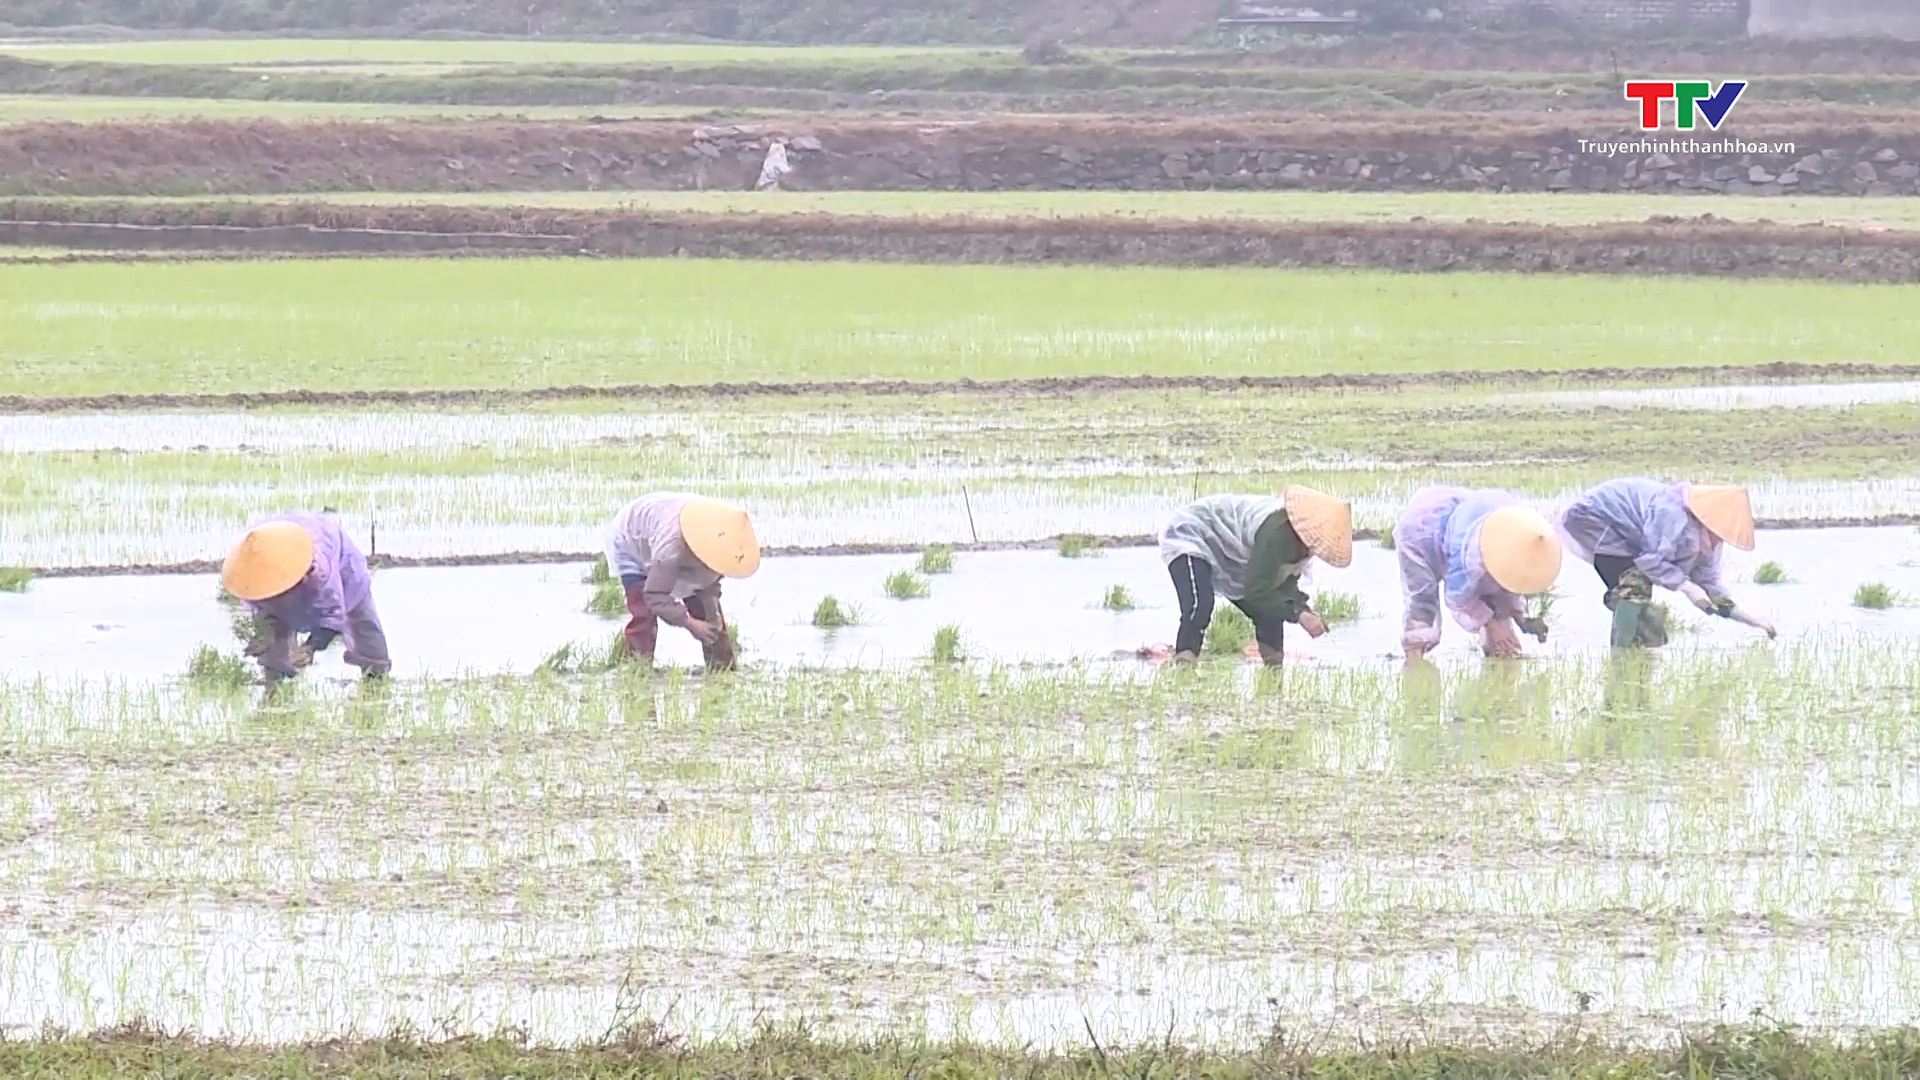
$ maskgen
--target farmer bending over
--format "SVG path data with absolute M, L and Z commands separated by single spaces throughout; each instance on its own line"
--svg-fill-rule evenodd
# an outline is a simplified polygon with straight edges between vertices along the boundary
M 642 496 L 616 514 L 610 525 L 607 546 L 608 567 L 622 582 L 630 618 L 623 632 L 629 656 L 651 661 L 655 654 L 659 621 L 685 629 L 701 642 L 706 666 L 711 670 L 731 670 L 737 661 L 721 608 L 720 585 L 723 578 L 747 578 L 757 570 L 761 554 L 747 513 L 735 507 L 707 498 L 682 493 L 662 492 Z
M 1351 508 L 1347 502 L 1302 486 L 1288 486 L 1281 497 L 1250 495 L 1219 495 L 1200 499 L 1176 513 L 1160 535 L 1160 554 L 1172 578 L 1181 613 L 1173 660 L 1188 664 L 1198 659 L 1213 612 L 1216 593 L 1231 601 L 1253 620 L 1260 656 L 1269 667 L 1281 665 L 1284 624 L 1295 621 L 1315 639 L 1327 631 L 1323 622 L 1312 610 L 1298 580 L 1311 558 L 1339 568 L 1351 563 Z
M 1457 623 L 1467 631 L 1480 633 L 1483 651 L 1495 657 L 1517 657 L 1522 651 L 1517 627 L 1544 641 L 1548 630 L 1543 619 L 1526 618 L 1524 596 L 1548 590 L 1560 572 L 1564 549 L 1551 524 L 1510 492 L 1431 485 L 1415 491 L 1393 532 L 1406 603 L 1402 642 L 1408 661 L 1417 661 L 1441 642 L 1441 595 Z
M 382 678 L 392 669 L 386 638 L 371 595 L 371 576 L 366 557 L 333 518 L 307 512 L 291 512 L 267 518 L 249 529 L 226 557 L 222 572 L 224 587 L 267 624 L 270 638 L 250 644 L 247 651 L 259 658 L 269 687 L 294 676 L 338 637 L 344 640 L 344 661 L 362 669 L 364 678 Z M 309 635 L 304 643 L 295 643 L 295 636 L 303 631 Z
M 1776 632 L 1770 621 L 1737 608 L 1720 582 L 1719 559 L 1723 541 L 1747 552 L 1754 548 L 1754 525 L 1748 493 L 1743 487 L 1668 483 L 1646 478 L 1624 478 L 1604 482 L 1581 495 L 1560 515 L 1561 530 L 1582 559 L 1590 561 L 1607 587 L 1604 602 L 1613 613 L 1612 645 L 1616 647 L 1654 647 L 1666 643 L 1666 627 L 1651 604 L 1654 585 L 1679 592 L 1703 612 L 1752 625 L 1774 638 Z

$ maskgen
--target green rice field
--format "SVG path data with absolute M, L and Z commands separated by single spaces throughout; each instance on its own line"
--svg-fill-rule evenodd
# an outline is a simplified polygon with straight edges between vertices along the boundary
M 363 260 L 316 262 L 0 266 L 0 393 L 32 395 L 328 389 L 518 388 L 581 384 L 1065 376 L 1359 373 L 1803 362 L 1904 362 L 1916 319 L 1912 287 L 1760 281 L 1316 272 L 519 259 L 458 261 Z
M 605 105 L 599 106 L 507 106 L 281 101 L 205 98 L 133 97 L 83 95 L 0 95 L 0 124 L 51 121 L 72 122 L 211 119 L 336 120 L 508 118 L 534 120 L 578 119 L 593 116 L 612 118 L 670 118 L 714 111 L 666 106 Z M 730 109 L 727 115 L 752 115 L 758 111 Z
M 819 46 L 791 47 L 758 45 L 496 40 L 293 39 L 227 37 L 210 39 L 104 42 L 0 41 L 0 54 L 50 61 L 143 64 L 250 66 L 398 67 L 545 64 L 583 64 L 850 63 L 918 57 L 977 59 L 1014 57 L 1018 50 L 911 46 Z

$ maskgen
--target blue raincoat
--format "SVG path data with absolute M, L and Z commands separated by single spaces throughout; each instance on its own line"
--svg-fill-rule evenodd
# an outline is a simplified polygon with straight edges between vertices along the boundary
M 1720 547 L 1710 531 L 1688 511 L 1685 501 L 1688 485 L 1643 478 L 1625 478 L 1608 481 L 1585 492 L 1563 511 L 1558 525 L 1582 559 L 1590 562 L 1597 554 L 1631 559 L 1655 585 L 1674 592 L 1690 580 L 1715 599 L 1728 596 L 1720 578 Z
M 1402 647 L 1430 649 L 1441 640 L 1440 613 L 1442 598 L 1458 624 L 1470 632 L 1478 632 L 1497 618 L 1517 618 L 1524 613 L 1524 599 L 1500 586 L 1486 570 L 1479 548 L 1481 526 L 1491 512 L 1523 501 L 1503 490 L 1432 486 L 1416 490 L 1395 529 L 1394 540 L 1400 566 L 1405 602 Z

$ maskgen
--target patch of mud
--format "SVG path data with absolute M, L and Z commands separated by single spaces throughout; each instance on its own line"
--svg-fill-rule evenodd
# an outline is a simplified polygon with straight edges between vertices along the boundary
M 318 207 L 307 205 L 90 206 L 0 203 L 0 245 L 116 250 L 229 250 L 258 252 L 403 254 L 446 251 L 639 258 L 669 257 L 951 263 L 1381 268 L 1410 272 L 1549 272 L 1819 279 L 1852 282 L 1909 282 L 1920 278 L 1920 234 L 1868 231 L 1821 225 L 1628 224 L 1577 226 L 1429 222 L 1343 223 L 1220 221 L 1151 221 L 1122 217 L 976 219 L 961 217 L 890 218 L 812 214 L 631 213 L 609 210 L 531 212 L 479 207 Z
M 1102 376 L 985 380 L 840 380 L 682 384 L 575 385 L 525 389 L 367 390 L 301 390 L 188 394 L 124 394 L 69 396 L 0 395 L 0 413 L 115 412 L 150 410 L 249 410 L 278 407 L 475 406 L 492 409 L 542 402 L 589 400 L 699 400 L 760 397 L 974 395 L 1011 396 L 1081 395 L 1141 391 L 1306 391 L 1478 387 L 1536 382 L 1609 384 L 1662 382 L 1818 383 L 1846 379 L 1920 380 L 1920 364 L 1808 363 L 1781 362 L 1751 366 L 1727 365 L 1660 368 L 1606 368 L 1467 370 L 1390 374 L 1341 374 L 1270 376 Z

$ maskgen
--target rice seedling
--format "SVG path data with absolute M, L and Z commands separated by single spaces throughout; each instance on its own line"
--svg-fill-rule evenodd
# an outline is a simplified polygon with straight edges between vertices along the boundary
M 616 580 L 611 573 L 606 555 L 596 555 L 590 566 L 582 575 L 582 583 L 598 586 Z
M 1775 561 L 1767 561 L 1760 564 L 1755 570 L 1752 576 L 1752 581 L 1758 585 L 1775 585 L 1789 583 L 1791 579 L 1783 566 Z
M 216 583 L 216 601 L 224 607 L 231 609 L 243 607 L 245 602 L 227 589 L 223 583 Z
M 930 583 L 924 578 L 913 571 L 895 571 L 888 575 L 884 583 L 885 592 L 889 597 L 900 600 L 924 598 L 930 595 Z
M 1893 607 L 1906 605 L 1910 600 L 1904 594 L 1882 583 L 1870 582 L 1858 585 L 1853 595 L 1852 602 L 1854 606 L 1868 610 L 1886 610 Z
M 197 688 L 223 690 L 237 689 L 248 685 L 254 680 L 253 667 L 244 656 L 220 651 L 206 645 L 200 645 L 191 656 L 185 672 L 185 679 Z
M 1134 610 L 1137 605 L 1134 596 L 1126 586 L 1117 584 L 1109 587 L 1102 598 L 1101 606 L 1107 610 L 1117 612 L 1124 612 Z
M 1378 546 L 1384 550 L 1392 551 L 1396 549 L 1396 542 L 1393 527 L 1388 527 L 1379 531 L 1377 542 Z
M 1228 603 L 1216 605 L 1203 641 L 1202 652 L 1207 655 L 1240 657 L 1246 646 L 1254 641 L 1255 632 L 1251 619 L 1236 606 Z
M 934 634 L 929 656 L 935 663 L 950 664 L 962 662 L 967 658 L 963 648 L 960 628 L 956 625 L 949 624 L 938 627 Z
M 1328 626 L 1358 622 L 1362 614 L 1362 605 L 1359 597 L 1353 594 L 1335 591 L 1322 591 L 1312 601 L 1312 609 Z
M 569 642 L 557 648 L 536 667 L 535 673 L 549 675 L 585 675 L 605 673 L 622 667 L 633 661 L 626 648 L 624 632 L 615 632 L 604 645 L 596 646 Z
M 1560 590 L 1551 588 L 1543 592 L 1528 594 L 1523 598 L 1523 618 L 1543 622 L 1548 622 L 1561 596 Z
M 1908 755 L 1920 657 L 1907 643 L 1860 633 L 1658 656 L 1547 655 L 1528 665 L 1434 667 L 1434 694 L 1413 706 L 1396 665 L 1288 668 L 1284 703 L 1235 663 L 1161 680 L 1125 665 L 990 663 L 744 669 L 721 684 L 680 671 L 397 679 L 379 696 L 310 679 L 273 710 L 135 681 L 0 675 L 1 836 L 30 836 L 31 855 L 0 860 L 0 886 L 10 903 L 84 926 L 142 926 L 139 950 L 107 959 L 47 934 L 0 940 L 0 1002 L 25 1000 L 83 1031 L 145 1015 L 163 1029 L 203 1032 L 228 1073 L 283 1074 L 296 1053 L 245 1049 L 277 1023 L 288 1040 L 459 1019 L 474 990 L 446 973 L 471 970 L 527 1006 L 515 1019 L 533 1045 L 605 1042 L 637 955 L 646 958 L 648 1000 L 674 1010 L 688 1069 L 721 1074 L 738 1062 L 733 1004 L 764 1010 L 768 1023 L 819 1022 L 824 1043 L 759 1038 L 765 1075 L 870 1075 L 872 1061 L 821 1057 L 827 1045 L 875 1047 L 882 1032 L 939 1026 L 956 1040 L 1067 1049 L 1035 1066 L 1040 1077 L 1087 1073 L 1088 1052 L 1028 1022 L 1076 971 L 1110 970 L 1114 997 L 1162 978 L 1181 1010 L 1113 1010 L 1093 1021 L 1103 1045 L 1263 1042 L 1269 1018 L 1328 1016 L 1349 1000 L 1356 956 L 1386 1031 L 1436 1005 L 1433 957 L 1445 957 L 1440 1001 L 1457 1018 L 1549 1032 L 1579 1016 L 1567 988 L 1592 991 L 1596 1023 L 1639 1024 L 1635 992 L 1658 995 L 1668 1015 L 1714 1017 L 1732 986 L 1750 986 L 1782 1022 L 1871 1030 L 1915 1014 L 1920 957 L 1911 953 L 1907 875 L 1920 844 Z M 1383 1062 L 1368 1074 L 1589 1075 L 1539 1058 L 1449 1059 L 1435 1050 Z M 949 965 L 907 962 L 911 953 L 998 957 L 991 1008 L 928 1004 L 953 982 Z M 472 1058 L 409 1059 L 419 1074 L 520 1075 L 505 1046 L 471 1041 Z M 204 959 L 237 939 L 273 978 L 230 993 L 233 970 Z M 130 1041 L 143 1073 L 190 1073 L 163 1043 Z M 817 977 L 821 941 L 858 941 L 868 959 Z M 1250 994 L 1274 997 L 1251 1027 L 1209 1022 L 1210 1010 L 1243 1010 Z M 1770 1056 L 1767 1074 L 1855 1076 L 1865 1056 L 1816 1072 Z M 1696 1041 L 1667 1067 L 1643 1050 L 1628 1074 L 1685 1074 Z M 1020 1064 L 996 1049 L 967 1070 L 995 1077 Z M 1268 1054 L 1219 1075 L 1285 1073 Z M 1737 1064 L 1778 1041 L 1722 1050 Z M 746 940 L 752 964 L 713 961 Z M 0 1039 L 5 1061 L 41 1062 Z M 1627 857 L 1662 872 L 1623 873 Z
M 29 569 L 22 567 L 0 567 L 0 592 L 22 593 L 26 591 L 34 577 L 33 572 Z
M 1096 555 L 1101 552 L 1100 542 L 1093 535 L 1078 533 L 1071 533 L 1060 536 L 1058 540 L 1058 554 L 1066 558 L 1078 558 Z
M 955 564 L 955 550 L 951 545 L 935 544 L 927 547 L 921 552 L 917 566 L 918 573 L 925 575 L 947 574 L 952 572 Z
M 605 618 L 621 618 L 628 615 L 625 590 L 621 582 L 617 580 L 602 580 L 596 584 L 584 610 L 589 613 Z
M 832 595 L 821 598 L 812 615 L 812 625 L 821 629 L 830 630 L 860 625 L 862 613 L 856 605 L 842 602 Z

